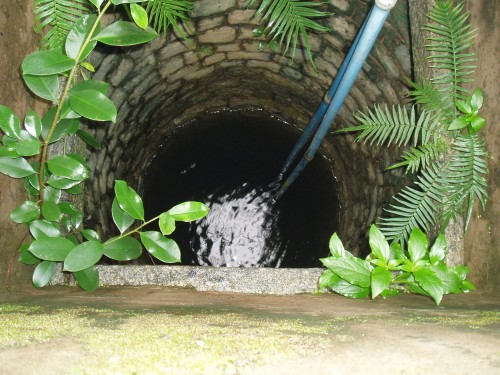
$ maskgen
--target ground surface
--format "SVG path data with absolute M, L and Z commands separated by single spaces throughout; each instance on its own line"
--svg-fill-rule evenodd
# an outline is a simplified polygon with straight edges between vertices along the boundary
M 44 289 L 0 293 L 0 374 L 285 374 L 500 374 L 500 294 L 475 294 L 446 296 L 440 307 L 424 297 L 409 295 L 398 296 L 385 300 L 352 300 L 334 295 L 309 295 L 279 296 L 200 292 L 184 289 L 150 288 L 103 288 L 91 294 L 69 287 L 53 287 Z

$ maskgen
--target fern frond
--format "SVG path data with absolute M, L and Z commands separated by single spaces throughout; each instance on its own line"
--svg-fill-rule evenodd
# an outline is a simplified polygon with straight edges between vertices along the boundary
M 440 180 L 441 166 L 439 163 L 434 163 L 419 175 L 414 186 L 407 186 L 393 198 L 397 203 L 391 204 L 390 208 L 383 210 L 392 215 L 391 217 L 384 217 L 379 220 L 379 228 L 388 240 L 396 241 L 403 245 L 407 241 L 412 230 L 417 227 L 421 228 L 424 232 L 428 232 L 435 223 L 439 209 L 436 203 L 442 201 L 445 194 L 441 186 L 441 178 Z
M 427 143 L 416 148 L 411 147 L 409 151 L 404 151 L 402 157 L 403 161 L 387 168 L 387 170 L 395 169 L 401 167 L 406 166 L 406 170 L 405 173 L 414 173 L 421 169 L 424 169 L 428 167 L 434 162 L 438 161 L 441 156 L 448 150 L 447 142 L 439 138 L 436 142 Z
M 444 177 L 443 184 L 448 191 L 449 198 L 445 201 L 444 220 L 448 220 L 451 215 L 461 215 L 465 213 L 465 226 L 467 229 L 471 216 L 474 202 L 477 199 L 484 208 L 488 198 L 487 185 L 488 166 L 487 161 L 488 153 L 485 147 L 484 142 L 475 135 L 460 135 L 454 141 L 452 145 L 452 153 L 449 167 Z
M 362 124 L 357 126 L 341 129 L 335 132 L 341 133 L 346 132 L 363 131 L 356 139 L 356 141 L 363 140 L 371 144 L 375 143 L 379 145 L 385 144 L 407 145 L 411 142 L 411 146 L 415 147 L 420 143 L 424 144 L 434 139 L 440 134 L 441 126 L 438 120 L 431 112 L 423 111 L 417 121 L 416 111 L 415 107 L 412 107 L 409 114 L 407 108 L 401 106 L 393 107 L 392 111 L 386 106 L 384 110 L 379 106 L 375 106 L 373 111 L 369 110 L 367 114 L 360 113 L 354 117 Z
M 464 4 L 460 3 L 455 6 L 453 0 L 437 0 L 435 5 L 429 14 L 429 18 L 434 22 L 424 27 L 429 31 L 436 35 L 428 39 L 432 43 L 425 47 L 434 55 L 429 57 L 432 67 L 445 72 L 432 80 L 447 95 L 451 95 L 454 100 L 463 98 L 468 91 L 461 85 L 473 80 L 467 77 L 474 73 L 475 65 L 471 64 L 475 61 L 475 53 L 466 53 L 466 50 L 472 46 L 475 35 L 475 31 L 470 29 L 470 25 L 467 21 L 469 15 L 463 11 Z
M 442 91 L 438 90 L 434 84 L 424 81 L 420 84 L 415 83 L 410 81 L 409 83 L 414 90 L 410 90 L 409 95 L 420 107 L 422 109 L 434 113 L 444 120 L 450 123 L 455 116 L 455 106 L 453 97 L 449 95 L 444 95 Z
M 286 54 L 291 47 L 292 51 L 291 53 L 292 59 L 295 55 L 299 39 L 302 39 L 308 59 L 314 64 L 307 31 L 312 30 L 323 32 L 331 30 L 317 22 L 313 19 L 330 16 L 331 12 L 320 11 L 317 7 L 322 6 L 322 3 L 293 0 L 263 0 L 256 14 L 263 14 L 261 22 L 267 22 L 265 30 L 269 43 L 276 42 L 281 46 L 285 46 L 283 54 Z
M 174 28 L 180 36 L 186 39 L 188 38 L 181 26 L 181 23 L 189 19 L 187 14 L 192 11 L 194 5 L 192 1 L 188 0 L 152 0 L 147 3 L 146 9 L 153 27 L 157 32 L 166 34 L 170 26 Z
M 44 49 L 59 50 L 63 50 L 66 38 L 72 26 L 80 17 L 91 12 L 91 3 L 87 0 L 34 0 L 35 30 L 36 32 L 40 32 L 44 27 L 49 26 L 51 27 L 41 40 L 41 47 Z

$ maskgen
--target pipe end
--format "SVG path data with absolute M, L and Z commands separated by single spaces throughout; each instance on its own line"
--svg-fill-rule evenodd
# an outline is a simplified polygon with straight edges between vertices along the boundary
M 396 5 L 397 1 L 398 0 L 376 0 L 375 2 L 376 6 L 383 10 L 390 10 Z

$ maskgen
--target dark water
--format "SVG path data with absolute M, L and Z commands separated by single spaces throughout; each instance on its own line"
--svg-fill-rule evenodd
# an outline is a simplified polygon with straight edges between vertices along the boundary
M 328 238 L 337 229 L 339 218 L 339 204 L 336 191 L 336 182 L 326 158 L 317 156 L 282 198 L 276 202 L 273 197 L 278 185 L 276 181 L 280 168 L 299 136 L 299 132 L 290 125 L 256 112 L 224 112 L 205 116 L 179 128 L 171 135 L 149 167 L 143 196 L 147 216 L 151 218 L 179 203 L 188 200 L 203 201 L 211 209 L 206 218 L 195 223 L 179 223 L 172 237 L 177 241 L 182 251 L 182 264 L 239 267 L 311 267 L 320 266 L 319 258 L 328 255 Z

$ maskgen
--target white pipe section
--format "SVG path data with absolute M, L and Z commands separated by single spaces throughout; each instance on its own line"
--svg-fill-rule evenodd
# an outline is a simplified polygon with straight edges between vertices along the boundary
M 398 0 L 376 0 L 375 3 L 380 9 L 386 10 L 390 10 L 396 5 L 397 1 Z

